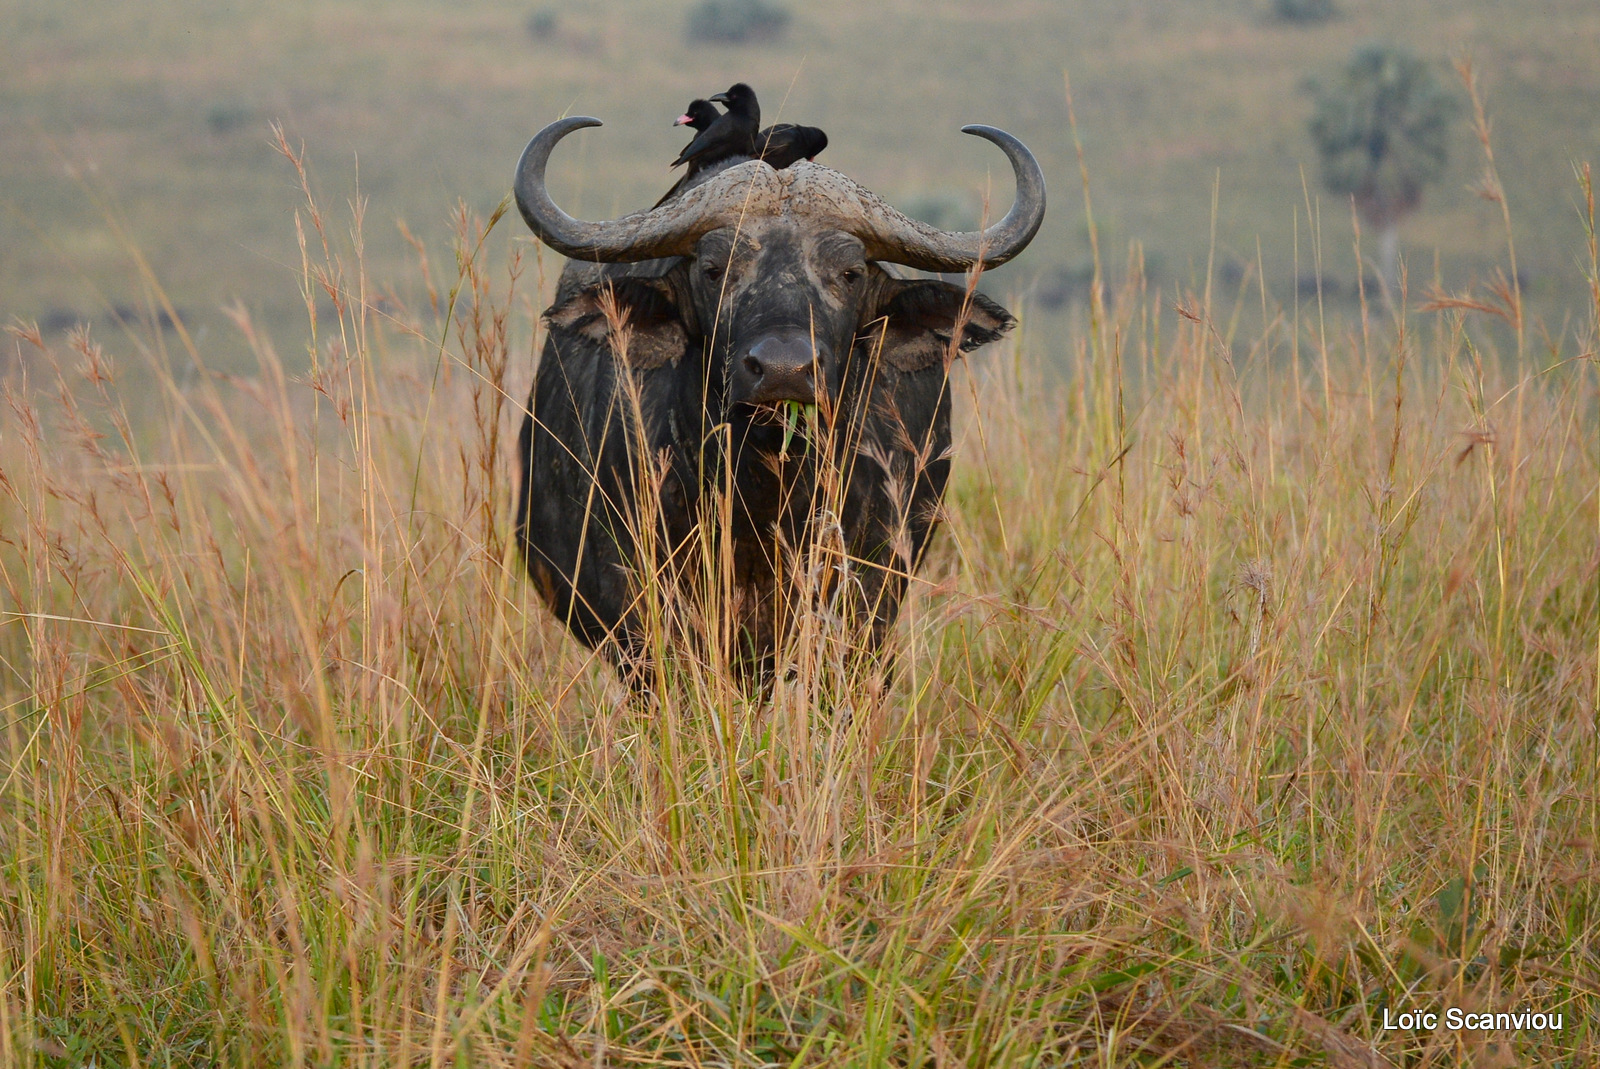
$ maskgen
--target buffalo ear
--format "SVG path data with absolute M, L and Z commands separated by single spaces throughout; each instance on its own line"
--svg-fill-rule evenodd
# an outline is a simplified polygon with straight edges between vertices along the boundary
M 1013 316 L 987 296 L 939 280 L 890 281 L 872 319 L 861 332 L 865 341 L 875 348 L 881 344 L 883 358 L 900 371 L 918 371 L 999 339 L 1017 323 Z M 958 343 L 951 345 L 958 326 L 961 332 Z
M 635 369 L 648 369 L 676 363 L 687 349 L 688 337 L 680 311 L 667 284 L 657 279 L 623 278 L 588 286 L 548 309 L 543 317 L 554 328 L 578 334 L 588 340 L 609 344 L 613 357 Z

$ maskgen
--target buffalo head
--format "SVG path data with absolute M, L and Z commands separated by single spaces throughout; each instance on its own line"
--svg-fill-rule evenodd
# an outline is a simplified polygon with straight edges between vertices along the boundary
M 1044 185 L 1038 163 L 1017 138 L 987 125 L 963 128 L 998 145 L 1012 162 L 1017 188 L 1015 203 L 1005 218 L 982 232 L 948 233 L 907 217 L 841 173 L 805 160 L 778 171 L 755 159 L 710 172 L 675 199 L 655 209 L 606 222 L 582 222 L 566 214 L 548 197 L 543 174 L 552 148 L 566 134 L 601 123 L 593 118 L 574 117 L 551 124 L 530 142 L 516 170 L 515 193 L 524 220 L 546 244 L 576 260 L 613 265 L 680 256 L 689 260 L 687 293 L 663 280 L 655 287 L 709 344 L 724 402 L 731 406 L 762 406 L 778 402 L 827 403 L 837 395 L 843 360 L 857 336 L 869 327 L 900 307 L 913 308 L 922 319 L 944 319 L 946 338 L 958 318 L 975 324 L 977 334 L 963 339 L 962 349 L 986 340 L 985 320 L 993 327 L 1009 319 L 981 298 L 974 304 L 963 289 L 942 283 L 898 281 L 875 266 L 880 261 L 946 273 L 1003 264 L 1029 244 L 1044 218 Z M 639 308 L 623 310 L 640 319 Z

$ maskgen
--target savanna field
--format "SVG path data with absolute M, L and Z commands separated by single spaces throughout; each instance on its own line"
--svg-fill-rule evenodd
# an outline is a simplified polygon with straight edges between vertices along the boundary
M 633 694 L 542 606 L 513 546 L 514 443 L 561 259 L 525 239 L 514 209 L 463 203 L 447 226 L 389 251 L 394 226 L 280 133 L 261 171 L 295 190 L 278 264 L 299 320 L 269 302 L 227 301 L 207 337 L 184 324 L 207 290 L 177 279 L 112 199 L 97 202 L 117 256 L 77 278 L 139 294 L 144 320 L 42 330 L 37 312 L 10 319 L 0 380 L 0 1065 L 901 1066 L 1584 1066 L 1600 1064 L 1600 274 L 1591 172 L 1581 163 L 1560 172 L 1566 216 L 1539 214 L 1527 252 L 1493 116 L 1471 110 L 1457 161 L 1492 223 L 1471 272 L 1409 247 L 1402 293 L 1365 288 L 1351 215 L 1293 181 L 1288 239 L 1229 246 L 1225 182 L 1204 169 L 1205 241 L 1182 272 L 1107 224 L 1092 130 L 1081 157 L 1062 105 L 1064 148 L 1047 166 L 1054 214 L 1079 221 L 1091 282 L 1069 313 L 1035 311 L 1023 286 L 1006 296 L 1019 330 L 953 366 L 956 454 L 944 521 L 893 634 L 893 670 L 855 662 L 826 612 L 799 627 L 769 700 L 748 698 L 721 664 L 664 656 L 650 697 Z M 1385 1030 L 1386 1011 L 1559 1013 L 1560 1031 Z M 37 302 L 71 289 L 42 278 L 14 290 Z

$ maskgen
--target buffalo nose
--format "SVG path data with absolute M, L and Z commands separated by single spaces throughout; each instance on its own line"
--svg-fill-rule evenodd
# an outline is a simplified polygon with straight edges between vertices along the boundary
M 794 401 L 809 405 L 817 401 L 815 371 L 821 355 L 814 346 L 809 333 L 782 333 L 763 337 L 750 347 L 738 362 L 735 386 L 735 400 L 750 403 Z

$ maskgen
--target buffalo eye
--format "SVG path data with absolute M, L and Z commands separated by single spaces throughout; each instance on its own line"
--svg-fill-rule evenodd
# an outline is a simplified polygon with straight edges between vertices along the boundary
M 724 273 L 724 267 L 721 263 L 714 261 L 706 261 L 703 265 L 702 270 L 706 278 L 710 281 L 714 282 L 719 280 Z
M 856 267 L 850 267 L 842 271 L 840 275 L 841 281 L 847 285 L 853 285 L 863 277 L 864 272 L 862 268 Z

